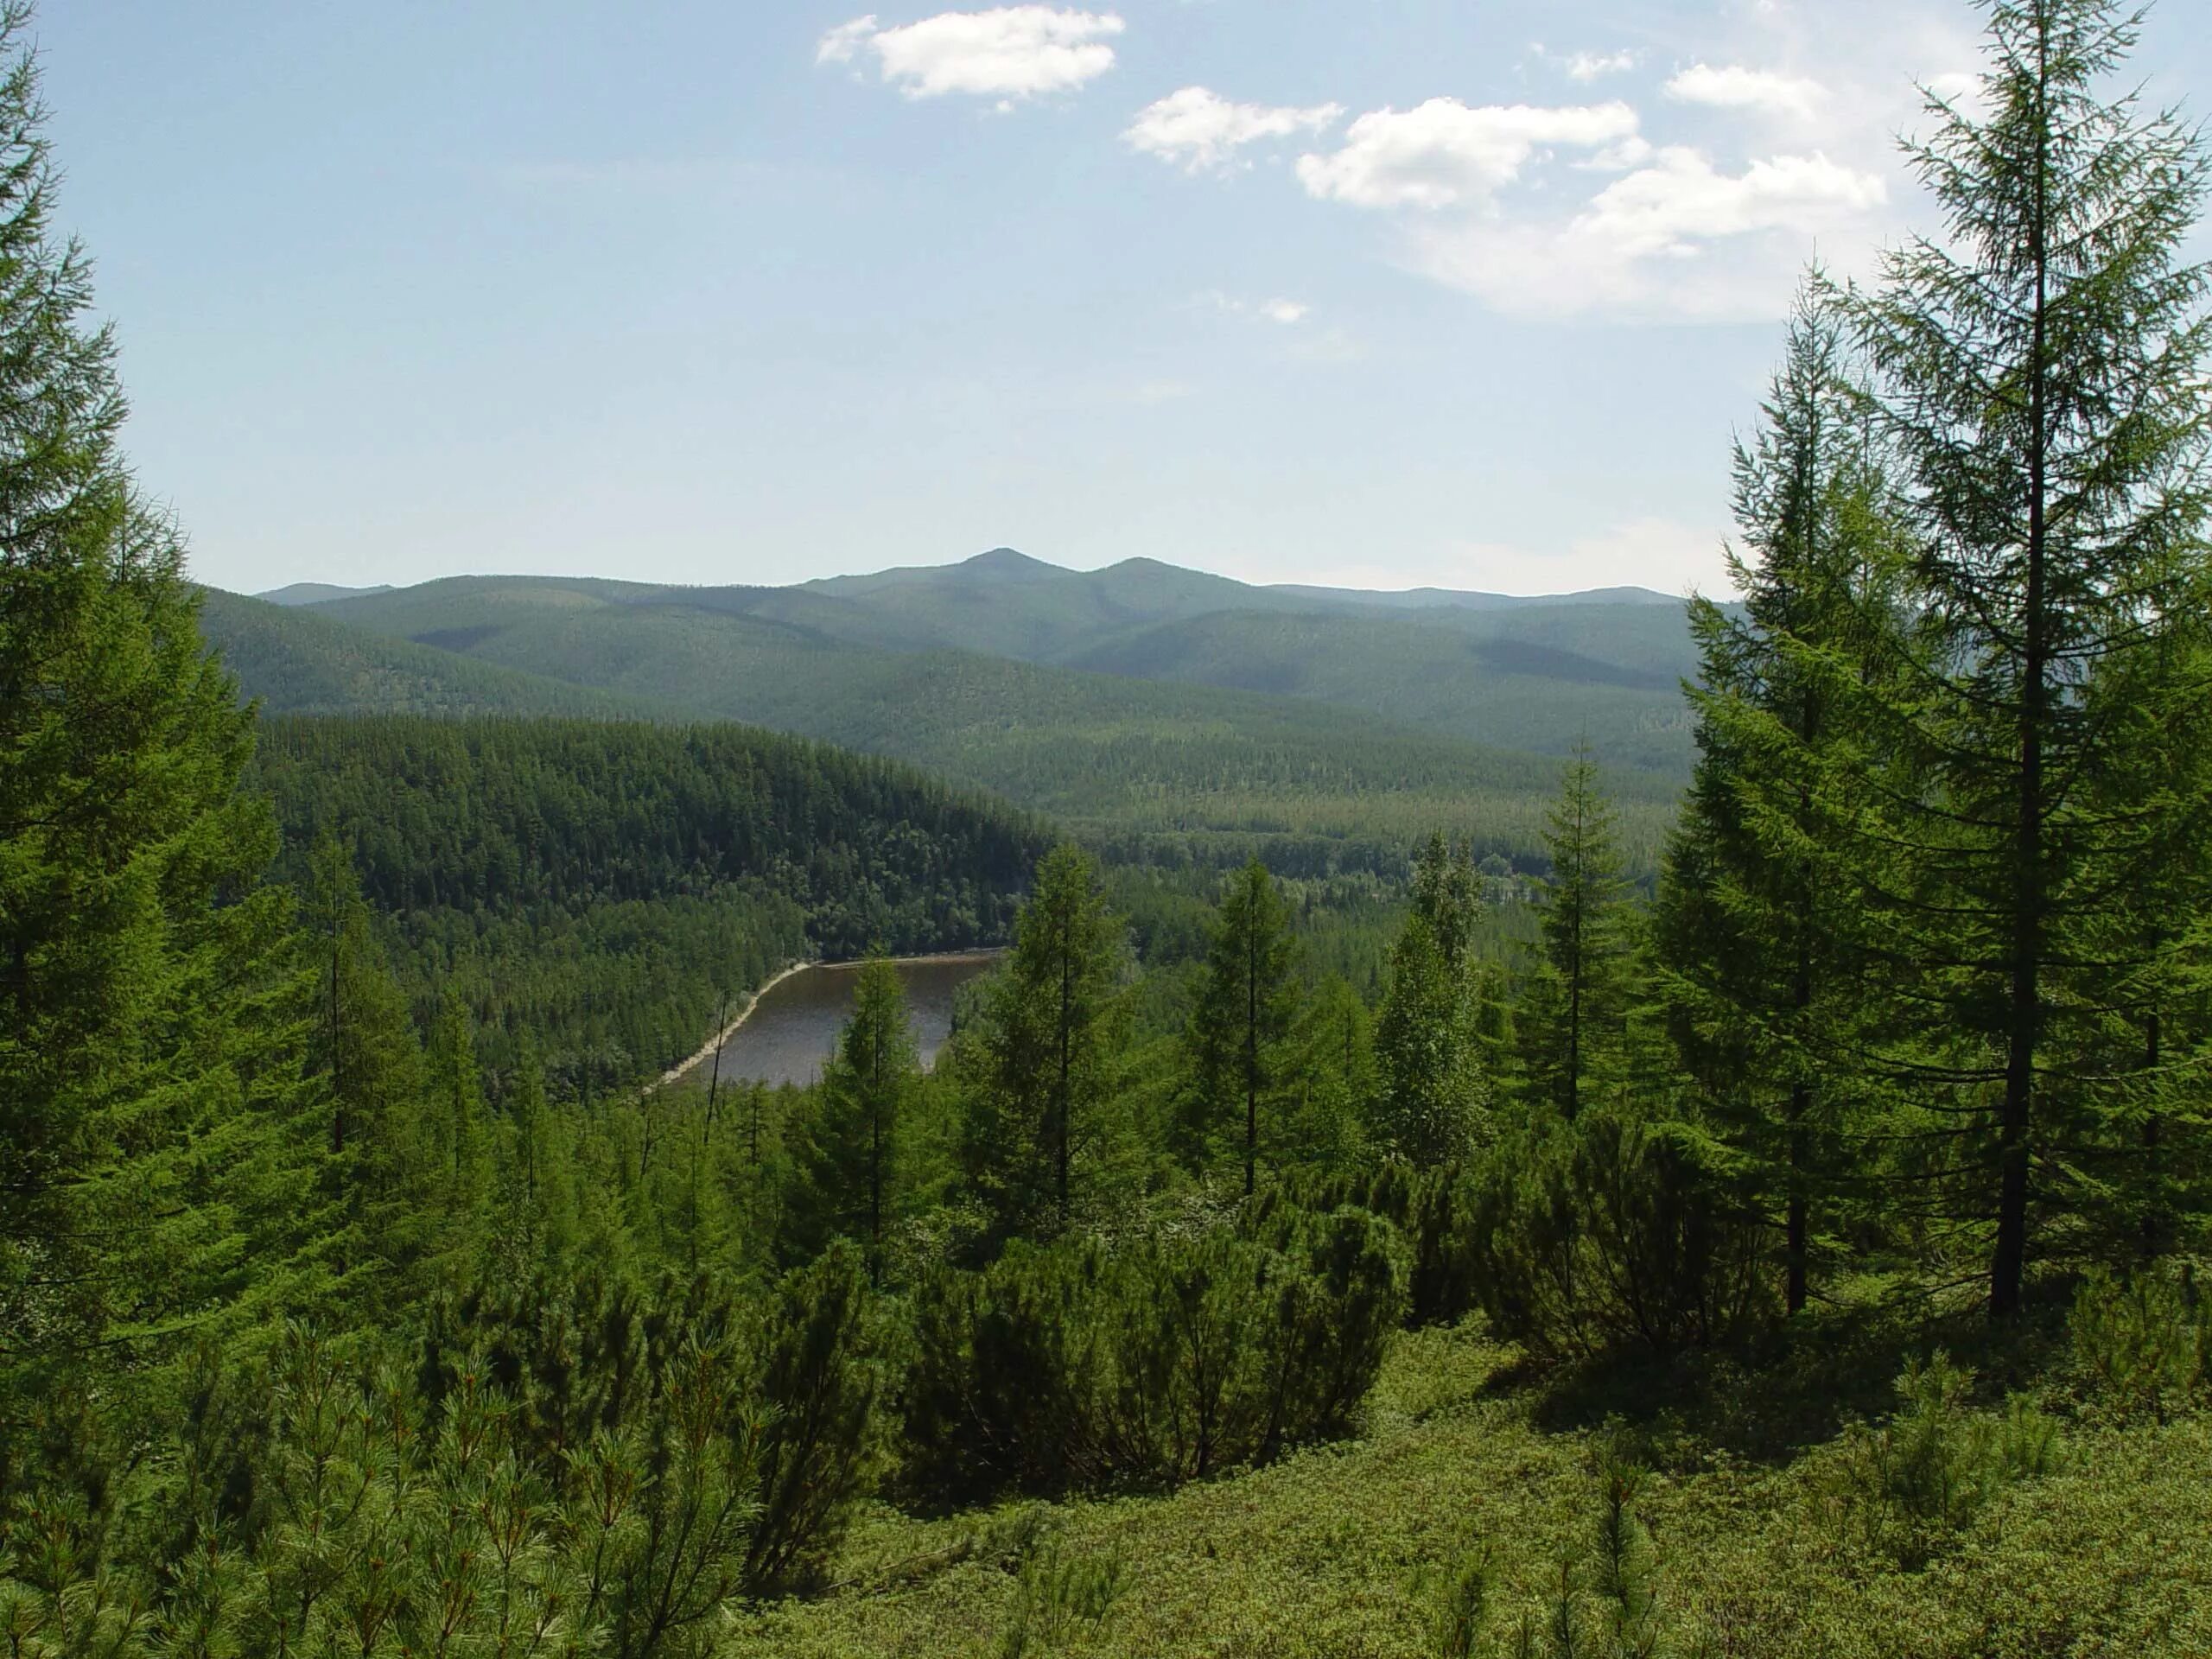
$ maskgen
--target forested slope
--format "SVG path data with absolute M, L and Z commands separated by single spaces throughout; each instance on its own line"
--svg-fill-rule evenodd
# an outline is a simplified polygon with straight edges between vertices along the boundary
M 264 721 L 250 781 L 272 798 L 285 842 L 277 873 L 312 893 L 328 885 L 315 853 L 327 839 L 343 849 L 403 967 L 403 981 L 422 1014 L 449 1001 L 469 1010 L 487 1064 L 509 1068 L 527 1036 L 557 1074 L 575 1080 L 588 1051 L 594 1077 L 618 1081 L 664 1067 L 696 1049 L 725 995 L 741 995 L 784 962 L 810 953 L 849 957 L 877 943 L 896 950 L 949 950 L 1001 940 L 1046 831 L 1012 810 L 955 791 L 904 766 L 747 728 L 554 720 L 289 716 Z
M 1529 861 L 1539 856 L 1542 804 L 1558 778 L 1556 760 L 1442 736 L 1316 700 L 1071 671 L 965 652 L 886 652 L 720 607 L 714 594 L 632 598 L 616 583 L 550 579 L 458 578 L 321 607 L 322 614 L 490 663 L 522 667 L 707 715 L 739 719 L 913 762 L 958 783 L 1000 794 L 1091 834 L 1139 837 L 1163 857 L 1234 858 L 1263 845 L 1307 867 L 1332 861 L 1401 869 L 1407 844 L 1441 823 L 1474 836 L 1485 849 Z M 1649 869 L 1676 785 L 1669 775 L 1626 767 L 1616 777 L 1637 863 Z
M 200 631 L 249 695 L 270 713 L 499 714 L 649 717 L 674 712 L 645 701 L 353 628 L 315 613 L 313 600 L 277 603 L 206 588 L 201 598 Z

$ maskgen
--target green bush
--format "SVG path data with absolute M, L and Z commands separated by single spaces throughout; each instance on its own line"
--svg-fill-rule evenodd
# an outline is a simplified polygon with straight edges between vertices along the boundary
M 1847 1530 L 1863 1545 L 1912 1571 L 1926 1567 L 2001 1488 L 2018 1480 L 2052 1472 L 2062 1457 L 2056 1422 L 2017 1395 L 1999 1411 L 1977 1410 L 1969 1402 L 1974 1376 L 1939 1351 L 1926 1362 L 1910 1362 L 1896 1382 L 1901 1408 L 1879 1428 L 1859 1425 L 1845 1436 L 1839 1452 L 1833 1487 Z
M 2101 1269 L 2089 1275 L 2076 1295 L 2069 1322 L 2075 1361 L 2100 1403 L 2124 1416 L 2145 1415 L 2160 1421 L 2202 1399 L 2212 1374 L 2212 1322 L 2195 1285 L 2193 1268 L 2183 1265 L 2123 1277 Z
M 1007 1489 L 1046 1491 L 1121 1481 L 1170 1484 L 1272 1459 L 1294 1445 L 1344 1433 L 1376 1376 L 1402 1304 L 1384 1224 L 1358 1211 L 1317 1216 L 1277 1211 L 1255 1238 L 1218 1226 L 1194 1235 L 1135 1240 L 1111 1254 L 1088 1242 L 1014 1251 L 981 1273 L 942 1272 L 919 1293 L 904 1393 L 906 1475 L 911 1489 L 944 1497 L 979 1497 Z
M 1772 1311 L 1768 1222 L 1743 1196 L 1726 1153 L 1692 1124 L 1677 1121 L 1643 1122 L 1610 1111 L 1589 1111 L 1571 1125 L 1523 1135 L 1501 1145 L 1476 1177 L 1468 1219 L 1472 1282 L 1495 1329 L 1540 1355 L 1585 1357 L 1630 1346 L 1662 1354 L 1726 1343 L 1757 1327 Z

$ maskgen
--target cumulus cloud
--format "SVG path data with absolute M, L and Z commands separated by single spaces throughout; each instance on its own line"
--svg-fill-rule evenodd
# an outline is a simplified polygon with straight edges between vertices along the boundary
M 1852 169 L 1818 154 L 1755 160 L 1740 174 L 1723 174 L 1704 155 L 1681 147 L 1662 149 L 1655 163 L 1614 181 L 1594 198 L 1577 223 L 1631 257 L 1692 252 L 1699 242 L 1777 228 L 1807 232 L 1883 205 L 1887 196 L 1882 178 Z
M 1751 111 L 1802 120 L 1812 118 L 1827 93 L 1817 80 L 1735 65 L 1713 66 L 1700 62 L 1677 73 L 1665 85 L 1666 94 L 1678 101 L 1719 109 Z
M 1336 103 L 1302 108 L 1237 103 L 1223 98 L 1205 86 L 1185 87 L 1150 105 L 1138 113 L 1122 136 L 1130 147 L 1196 174 L 1224 170 L 1235 163 L 1243 148 L 1268 139 L 1326 130 L 1343 115 L 1343 108 Z
M 1608 184 L 1570 219 L 1541 222 L 1469 222 L 1414 229 L 1407 239 L 1407 262 L 1423 274 L 1473 294 L 1502 309 L 1522 315 L 1563 315 L 1599 308 L 1617 313 L 1713 319 L 1770 315 L 1787 294 L 1808 241 L 1827 230 L 1861 222 L 1887 200 L 1885 181 L 1815 154 L 1756 159 L 1739 172 L 1724 172 L 1697 150 L 1670 147 L 1658 152 L 1654 162 Z
M 975 12 L 947 12 L 910 24 L 883 29 L 871 14 L 827 30 L 817 44 L 817 63 L 852 63 L 872 56 L 883 79 L 915 99 L 957 93 L 994 98 L 1007 102 L 1076 89 L 1112 69 L 1116 58 L 1109 41 L 1126 28 L 1119 15 L 1026 4 Z
M 1469 106 L 1455 99 L 1440 97 L 1406 111 L 1387 109 L 1362 115 L 1348 129 L 1343 145 L 1332 154 L 1302 156 L 1297 174 L 1310 195 L 1364 207 L 1434 210 L 1487 200 L 1516 179 L 1539 149 L 1555 147 L 1600 151 L 1635 137 L 1638 124 L 1635 111 L 1622 102 L 1577 107 Z

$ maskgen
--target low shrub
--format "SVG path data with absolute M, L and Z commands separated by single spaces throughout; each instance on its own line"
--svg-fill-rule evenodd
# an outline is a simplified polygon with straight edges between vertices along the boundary
M 1126 1481 L 1170 1484 L 1272 1459 L 1294 1445 L 1343 1433 L 1376 1378 L 1402 1302 L 1384 1224 L 1361 1211 L 1316 1215 L 1278 1211 L 1251 1236 L 1230 1228 L 1132 1241 L 1110 1252 L 1092 1242 L 1016 1250 L 982 1273 L 942 1272 L 920 1290 L 903 1395 L 906 1473 L 912 1491 L 941 1501 Z
M 1998 1411 L 1977 1410 L 1969 1402 L 1974 1375 L 1939 1351 L 1926 1362 L 1910 1362 L 1896 1382 L 1901 1408 L 1879 1427 L 1859 1425 L 1846 1433 L 1839 1450 L 1832 1488 L 1846 1530 L 1860 1543 L 1910 1571 L 1924 1567 L 1995 1494 L 2014 1481 L 2051 1472 L 2060 1463 L 2061 1446 L 2056 1421 L 2017 1395 Z
M 2160 1421 L 2202 1402 L 2212 1378 L 2212 1316 L 2198 1291 L 2191 1263 L 2144 1269 L 2126 1277 L 2101 1269 L 2088 1275 L 2078 1292 L 2069 1320 L 2074 1361 L 2097 1403 L 2121 1416 L 2144 1416 Z

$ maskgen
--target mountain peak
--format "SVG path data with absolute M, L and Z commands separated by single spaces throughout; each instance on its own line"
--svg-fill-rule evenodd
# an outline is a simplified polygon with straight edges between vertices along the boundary
M 982 575 L 1031 579 L 1069 575 L 1065 569 L 1030 556 L 1011 547 L 1001 546 L 987 550 L 962 562 L 957 568 L 963 572 Z

